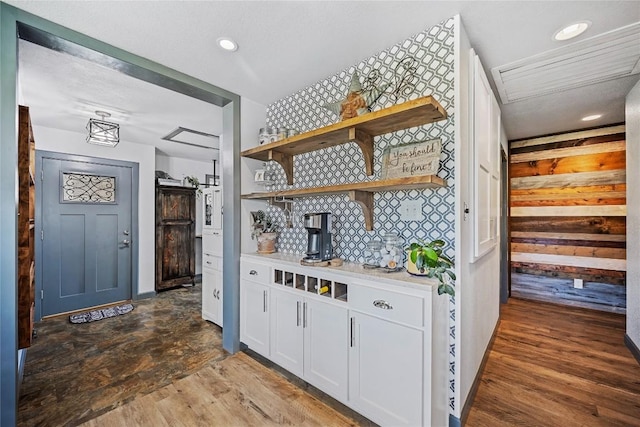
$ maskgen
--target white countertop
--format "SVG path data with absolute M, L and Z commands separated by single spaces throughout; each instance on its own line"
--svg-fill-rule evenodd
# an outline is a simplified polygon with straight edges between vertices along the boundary
M 285 254 L 277 252 L 272 254 L 259 254 L 255 253 L 243 253 L 242 257 L 249 257 L 263 262 L 268 261 L 273 261 L 279 264 L 288 264 L 295 267 L 301 268 L 308 268 L 322 270 L 333 273 L 340 273 L 352 277 L 366 280 L 370 280 L 373 278 L 383 280 L 397 286 L 401 286 L 423 290 L 427 287 L 437 290 L 438 284 L 437 279 L 411 275 L 404 270 L 396 272 L 387 272 L 381 269 L 365 269 L 362 264 L 349 262 L 344 262 L 342 266 L 336 267 L 333 266 L 323 267 L 301 266 L 300 261 L 306 255 L 302 254 Z

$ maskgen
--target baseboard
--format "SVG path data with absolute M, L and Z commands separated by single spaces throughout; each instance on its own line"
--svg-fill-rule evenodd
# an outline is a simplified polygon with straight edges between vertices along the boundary
M 471 388 L 461 412 L 461 416 L 459 420 L 455 417 L 452 417 L 457 420 L 458 424 L 455 424 L 457 427 L 465 424 L 473 403 L 483 373 L 490 353 L 496 338 L 499 325 L 500 325 L 500 317 L 499 317 L 484 355 L 477 373 L 475 377 Z M 451 416 L 450 418 L 450 426 L 454 426 L 451 423 Z
M 638 363 L 640 364 L 640 349 L 631 339 L 627 334 L 625 334 L 624 339 L 625 344 L 635 358 Z
M 151 291 L 149 292 L 138 294 L 132 299 L 135 300 L 139 300 L 143 299 L 152 298 L 156 296 L 156 292 L 155 291 Z

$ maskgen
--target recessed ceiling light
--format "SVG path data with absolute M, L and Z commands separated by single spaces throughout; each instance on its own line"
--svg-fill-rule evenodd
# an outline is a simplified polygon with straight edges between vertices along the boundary
M 596 120 L 602 117 L 602 114 L 593 114 L 595 115 L 590 115 L 586 116 L 581 119 L 583 121 L 591 121 Z
M 584 20 L 586 21 L 580 21 L 569 25 L 557 31 L 553 36 L 554 40 L 559 41 L 564 41 L 576 37 L 581 34 L 588 29 L 592 22 Z
M 238 47 L 237 43 L 233 40 L 227 37 L 221 37 L 217 39 L 217 44 L 223 49 L 229 51 L 235 51 L 239 48 Z

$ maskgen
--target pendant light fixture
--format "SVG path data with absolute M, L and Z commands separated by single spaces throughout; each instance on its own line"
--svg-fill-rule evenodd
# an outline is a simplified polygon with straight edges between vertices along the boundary
M 119 142 L 119 125 L 117 124 L 104 120 L 112 115 L 104 111 L 98 111 L 94 112 L 102 119 L 96 119 L 90 118 L 87 125 L 88 135 L 86 141 L 88 143 L 104 146 L 115 147 Z

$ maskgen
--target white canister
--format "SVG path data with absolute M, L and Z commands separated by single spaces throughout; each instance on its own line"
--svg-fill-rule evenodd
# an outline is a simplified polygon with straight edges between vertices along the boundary
M 260 145 L 267 144 L 271 142 L 271 136 L 274 132 L 272 128 L 268 127 L 263 127 L 265 128 L 260 128 L 258 139 L 258 141 Z

